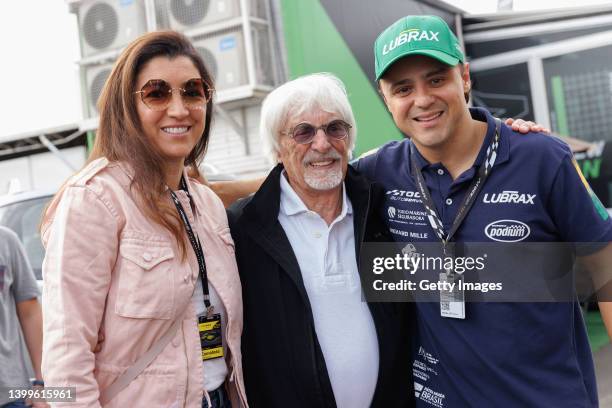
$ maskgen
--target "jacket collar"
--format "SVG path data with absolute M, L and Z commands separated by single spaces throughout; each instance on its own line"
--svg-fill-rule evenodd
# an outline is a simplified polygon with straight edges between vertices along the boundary
M 260 221 L 266 224 L 277 220 L 280 206 L 280 175 L 284 168 L 281 163 L 279 164 L 270 171 L 270 172 L 259 189 L 245 207 L 244 212 L 248 219 L 255 221 Z
M 270 173 L 260 188 L 244 208 L 240 223 L 253 240 L 270 256 L 291 279 L 306 305 L 310 305 L 297 260 L 287 237 L 278 219 L 280 204 L 280 176 L 284 166 L 278 164 Z
M 287 237 L 278 219 L 281 189 L 280 184 L 280 177 L 284 168 L 282 164 L 278 164 L 270 173 L 260 188 L 244 208 L 242 217 L 240 221 L 245 229 L 264 251 L 272 257 L 291 278 L 305 303 L 309 305 L 309 301 L 295 254 Z M 352 204 L 356 252 L 358 254 L 366 218 L 369 200 L 370 183 L 349 166 L 345 180 L 346 195 Z
M 303 287 L 298 264 L 290 244 L 282 227 L 278 221 L 278 216 L 280 208 L 280 176 L 284 168 L 282 164 L 278 164 L 270 173 L 260 188 L 244 208 L 244 216 L 242 220 L 263 248 L 271 254 L 292 276 L 298 287 Z M 352 205 L 355 240 L 355 249 L 359 257 L 361 240 L 370 208 L 371 193 L 373 184 L 349 165 L 344 182 L 346 196 Z

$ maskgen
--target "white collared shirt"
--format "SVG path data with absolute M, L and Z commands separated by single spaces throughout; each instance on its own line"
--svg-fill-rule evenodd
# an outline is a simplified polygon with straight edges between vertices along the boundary
M 284 171 L 280 177 L 281 195 L 278 219 L 286 234 L 297 259 L 311 307 L 317 336 L 324 358 L 338 408 L 370 407 L 376 386 L 379 366 L 379 347 L 374 324 L 368 305 L 363 300 L 356 258 L 352 206 L 343 187 L 341 213 L 329 226 L 316 212 L 310 211 L 288 183 Z

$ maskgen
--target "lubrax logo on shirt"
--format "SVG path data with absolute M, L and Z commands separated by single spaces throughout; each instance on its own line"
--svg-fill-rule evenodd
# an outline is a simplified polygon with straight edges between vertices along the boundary
M 397 47 L 407 42 L 416 41 L 434 41 L 439 42 L 440 40 L 438 38 L 439 32 L 435 32 L 422 30 L 418 29 L 409 29 L 401 32 L 396 38 L 392 40 L 387 44 L 384 45 L 382 55 L 385 55 Z
M 534 199 L 536 198 L 536 194 L 522 194 L 517 191 L 504 191 L 500 193 L 486 193 L 483 198 L 483 202 L 489 204 L 502 204 L 506 203 L 517 204 L 534 205 Z

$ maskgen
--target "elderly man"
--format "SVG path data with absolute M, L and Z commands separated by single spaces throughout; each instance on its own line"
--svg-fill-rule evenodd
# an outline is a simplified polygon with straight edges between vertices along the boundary
M 316 74 L 299 78 L 283 85 L 268 95 L 262 106 L 261 132 L 278 164 L 271 172 L 257 193 L 230 208 L 229 216 L 243 288 L 244 308 L 243 359 L 244 374 L 249 402 L 252 407 L 405 407 L 413 405 L 409 337 L 412 308 L 407 304 L 368 304 L 363 301 L 357 260 L 362 242 L 390 241 L 391 237 L 377 213 L 384 200 L 382 193 L 347 165 L 356 137 L 355 120 L 342 83 L 332 75 Z

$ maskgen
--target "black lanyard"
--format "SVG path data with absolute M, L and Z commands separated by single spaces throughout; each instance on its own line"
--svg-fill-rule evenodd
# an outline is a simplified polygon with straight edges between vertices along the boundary
M 422 202 L 427 212 L 427 217 L 435 233 L 442 243 L 445 256 L 454 257 L 454 249 L 449 243 L 467 215 L 491 171 L 496 159 L 499 142 L 501 125 L 501 121 L 495 118 L 496 125 L 494 138 L 487 149 L 485 162 L 479 166 L 477 177 L 474 178 L 460 206 L 449 232 L 445 235 L 443 224 L 438 214 L 434 203 L 421 171 L 417 163 L 417 157 L 413 143 L 410 147 L 411 161 L 411 165 L 413 172 L 416 176 L 416 183 L 422 198 Z
M 204 255 L 199 237 L 195 234 L 189 221 L 186 213 L 178 198 L 174 192 L 170 189 L 170 193 L 173 200 L 185 227 L 189 240 L 194 251 L 198 262 L 199 273 L 202 283 L 204 297 L 204 301 L 207 313 L 209 315 L 213 313 L 213 309 L 210 302 L 210 298 L 206 266 L 205 262 Z M 189 199 L 190 203 L 192 203 L 192 198 L 188 190 L 184 177 L 182 177 L 180 183 L 180 188 L 185 191 Z

